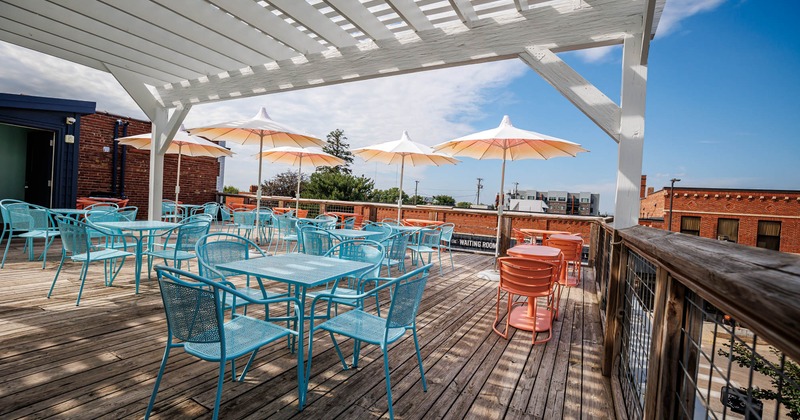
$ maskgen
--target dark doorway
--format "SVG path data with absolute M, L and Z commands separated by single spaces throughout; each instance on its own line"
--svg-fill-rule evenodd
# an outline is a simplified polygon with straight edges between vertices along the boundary
M 27 131 L 27 146 L 25 180 L 25 201 L 34 204 L 46 207 L 51 207 L 53 166 L 53 132 L 34 130 Z

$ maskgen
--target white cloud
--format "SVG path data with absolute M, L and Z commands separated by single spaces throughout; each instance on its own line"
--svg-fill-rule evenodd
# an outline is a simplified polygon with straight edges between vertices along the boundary
M 667 36 L 676 31 L 680 27 L 683 20 L 696 14 L 711 11 L 721 5 L 726 0 L 669 0 L 666 3 L 660 19 L 658 23 L 657 36 L 659 38 Z M 612 53 L 619 50 L 620 46 L 607 46 L 573 52 L 586 63 L 600 63 L 610 61 Z

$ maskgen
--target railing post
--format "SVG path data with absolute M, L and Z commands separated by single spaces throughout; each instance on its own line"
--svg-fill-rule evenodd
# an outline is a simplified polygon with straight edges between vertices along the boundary
M 326 213 L 326 205 L 324 202 L 320 202 L 319 205 L 319 214 L 321 215 Z
M 658 389 L 658 401 L 654 418 L 674 418 L 676 414 L 679 372 L 678 364 L 681 348 L 681 328 L 684 312 L 686 287 L 674 278 L 668 277 L 666 302 L 664 310 L 661 355 L 662 361 L 659 374 Z
M 608 293 L 606 311 L 606 328 L 603 347 L 602 372 L 604 376 L 611 376 L 612 370 L 613 362 L 619 350 L 616 345 L 618 336 L 619 324 L 619 312 L 621 304 L 621 296 L 622 290 L 621 283 L 623 278 L 626 274 L 627 260 L 627 253 L 623 251 L 622 242 L 618 232 L 614 229 L 611 244 L 611 260 L 610 260 Z
M 595 221 L 590 224 L 590 236 L 589 240 L 590 244 L 589 253 L 589 258 L 588 263 L 590 267 L 595 267 L 595 263 L 597 256 L 597 252 L 599 241 L 600 223 Z
M 647 369 L 646 389 L 645 389 L 643 414 L 645 419 L 650 420 L 656 419 L 657 409 L 660 400 L 659 395 L 659 391 L 660 375 L 669 373 L 664 368 L 665 359 L 663 349 L 664 338 L 663 334 L 667 326 L 668 320 L 665 316 L 665 311 L 668 289 L 669 275 L 666 269 L 657 266 L 654 301 L 653 320 L 651 335 L 649 359 Z
M 501 227 L 500 238 L 500 242 L 496 245 L 499 251 L 497 255 L 501 257 L 506 255 L 506 252 L 509 246 L 511 234 L 511 227 L 512 223 L 511 218 L 503 217 Z

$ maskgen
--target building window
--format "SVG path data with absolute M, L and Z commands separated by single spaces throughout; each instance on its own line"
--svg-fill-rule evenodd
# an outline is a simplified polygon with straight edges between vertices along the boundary
M 680 232 L 686 234 L 700 236 L 700 217 L 690 216 L 681 216 L 681 228 Z
M 718 218 L 717 235 L 717 239 L 722 240 L 733 242 L 738 242 L 738 235 L 739 221 L 740 220 L 736 219 Z
M 757 247 L 778 251 L 780 247 L 780 239 L 781 223 L 777 221 L 759 221 L 758 224 Z

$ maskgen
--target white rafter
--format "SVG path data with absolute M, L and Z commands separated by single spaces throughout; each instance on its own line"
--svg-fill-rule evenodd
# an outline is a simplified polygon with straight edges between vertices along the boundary
M 351 35 L 323 15 L 316 9 L 305 1 L 289 0 L 270 0 L 270 3 L 287 15 L 338 48 L 346 47 L 355 45 L 357 42 Z
M 390 5 L 406 22 L 418 32 L 431 30 L 435 27 L 432 24 L 421 10 L 418 5 L 415 4 L 413 0 L 387 0 Z
M 479 19 L 471 3 L 467 0 L 450 0 L 450 2 L 455 11 L 460 18 L 462 22 L 469 26 L 471 22 Z
M 327 0 L 327 3 L 335 10 L 350 21 L 355 26 L 364 33 L 374 40 L 390 39 L 394 37 L 393 33 L 373 14 L 361 3 L 348 0 Z

